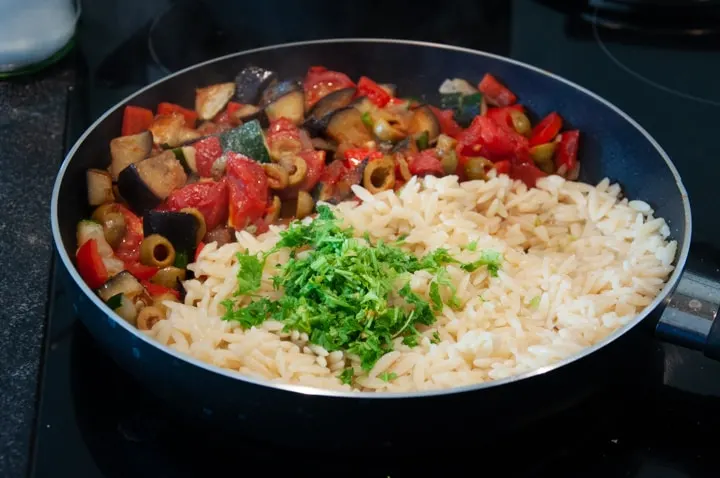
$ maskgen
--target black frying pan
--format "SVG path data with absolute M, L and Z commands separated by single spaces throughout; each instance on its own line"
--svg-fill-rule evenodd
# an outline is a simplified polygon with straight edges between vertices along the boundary
M 206 62 L 171 75 L 131 95 L 99 118 L 82 136 L 68 154 L 57 177 L 52 199 L 52 227 L 56 246 L 77 287 L 77 306 L 84 323 L 103 348 L 121 365 L 157 393 L 190 414 L 261 437 L 328 446 L 340 443 L 370 443 L 410 440 L 429 430 L 451 438 L 459 428 L 481 426 L 485 434 L 497 429 L 509 430 L 550 414 L 603 389 L 642 360 L 649 338 L 680 277 L 688 255 L 691 231 L 690 205 L 676 168 L 656 141 L 632 119 L 607 101 L 573 83 L 529 65 L 490 54 L 451 46 L 390 40 L 333 40 L 296 43 L 248 51 Z M 88 216 L 84 172 L 91 167 L 106 167 L 109 161 L 108 145 L 121 129 L 123 105 L 131 104 L 153 108 L 162 100 L 192 106 L 196 86 L 231 80 L 238 71 L 251 63 L 275 70 L 283 77 L 302 76 L 310 65 L 321 64 L 356 78 L 363 75 L 396 83 L 404 94 L 432 98 L 439 84 L 447 77 L 479 78 L 488 71 L 500 76 L 534 113 L 540 116 L 556 109 L 571 126 L 584 132 L 580 153 L 582 181 L 596 183 L 604 177 L 619 182 L 627 196 L 647 201 L 669 223 L 673 238 L 678 241 L 676 268 L 661 294 L 636 319 L 601 342 L 553 366 L 498 381 L 446 390 L 401 394 L 375 393 L 343 393 L 270 383 L 240 376 L 175 352 L 146 337 L 113 313 L 81 279 L 72 263 L 76 246 L 75 231 L 77 221 Z M 338 424 L 354 432 L 337 438 Z M 388 425 L 393 418 L 403 417 L 401 426 Z M 710 337 L 708 344 L 717 346 L 719 333 Z

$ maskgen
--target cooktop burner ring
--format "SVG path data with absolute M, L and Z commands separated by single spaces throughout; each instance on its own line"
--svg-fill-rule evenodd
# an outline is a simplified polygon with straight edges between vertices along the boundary
M 640 81 L 664 92 L 689 100 L 712 106 L 720 106 L 720 99 L 717 100 L 697 95 L 671 87 L 650 78 L 635 69 L 632 68 L 620 59 L 611 51 L 609 46 L 602 40 L 597 20 L 598 9 L 596 8 L 593 13 L 591 25 L 593 38 L 606 56 L 618 67 L 626 73 Z

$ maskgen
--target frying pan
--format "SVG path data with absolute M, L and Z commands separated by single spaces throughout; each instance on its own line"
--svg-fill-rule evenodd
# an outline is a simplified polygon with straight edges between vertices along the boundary
M 687 194 L 677 170 L 661 147 L 643 128 L 615 106 L 582 87 L 536 67 L 488 53 L 444 45 L 407 41 L 368 39 L 337 39 L 284 44 L 233 54 L 187 68 L 143 88 L 108 110 L 80 137 L 63 162 L 54 187 L 51 208 L 53 237 L 60 257 L 77 287 L 75 301 L 80 317 L 99 344 L 119 364 L 157 394 L 192 417 L 264 439 L 308 445 L 361 445 L 413 440 L 430 430 L 451 441 L 463 429 L 478 429 L 491 436 L 494 430 L 512 430 L 553 414 L 609 386 L 646 356 L 648 343 L 680 279 L 690 248 L 691 214 Z M 105 168 L 109 162 L 108 144 L 120 132 L 124 104 L 154 108 L 161 100 L 192 106 L 196 87 L 228 80 L 250 63 L 278 71 L 281 77 L 302 76 L 310 65 L 321 64 L 356 78 L 363 75 L 397 84 L 403 95 L 419 96 L 433 102 L 439 84 L 449 76 L 477 80 L 487 71 L 499 76 L 519 97 L 534 115 L 542 116 L 556 109 L 569 125 L 582 131 L 580 180 L 595 184 L 605 177 L 620 183 L 626 196 L 647 201 L 669 224 L 672 237 L 679 242 L 675 268 L 663 291 L 636 319 L 597 344 L 554 365 L 501 380 L 446 390 L 406 393 L 336 392 L 270 382 L 238 375 L 173 351 L 140 333 L 109 309 L 83 281 L 72 262 L 76 248 L 75 230 L 77 222 L 91 213 L 86 201 L 85 170 L 91 167 Z M 720 325 L 711 329 L 713 311 L 692 322 L 699 301 L 686 291 L 668 309 L 670 318 L 662 321 L 664 336 L 697 348 L 705 347 L 707 355 L 720 356 Z

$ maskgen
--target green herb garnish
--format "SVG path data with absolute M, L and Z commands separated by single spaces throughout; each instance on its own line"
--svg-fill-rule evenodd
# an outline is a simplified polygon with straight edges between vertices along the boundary
M 482 250 L 480 259 L 471 263 L 463 264 L 459 267 L 468 272 L 472 272 L 482 266 L 486 266 L 491 277 L 497 277 L 499 268 L 503 258 L 501 254 L 496 251 L 490 250 Z
M 385 382 L 389 382 L 397 378 L 397 374 L 393 372 L 387 372 L 387 371 L 378 375 L 378 379 L 379 378 Z
M 411 347 L 417 345 L 420 337 L 417 326 L 434 324 L 435 314 L 443 309 L 441 287 L 449 291 L 448 306 L 459 307 L 460 302 L 445 266 L 453 263 L 477 268 L 484 257 L 489 269 L 500 264 L 489 260 L 484 251 L 480 260 L 470 264 L 462 264 L 445 249 L 437 249 L 420 259 L 398 247 L 396 243 L 372 242 L 368 233 L 362 239 L 356 238 L 353 228 L 342 228 L 328 207 L 320 205 L 315 220 L 306 225 L 296 221 L 280 234 L 280 239 L 273 249 L 260 256 L 247 253 L 237 253 L 239 265 L 237 296 L 252 296 L 260 287 L 265 261 L 269 255 L 283 248 L 290 248 L 290 259 L 273 273 L 271 278 L 274 288 L 284 292 L 279 299 L 255 298 L 246 305 L 238 306 L 235 297 L 222 302 L 226 309 L 223 319 L 236 321 L 246 328 L 258 325 L 268 318 L 284 322 L 284 331 L 297 330 L 308 334 L 311 343 L 319 345 L 329 351 L 342 350 L 360 357 L 362 369 L 368 372 L 381 356 L 393 350 L 393 340 L 402 336 L 402 342 Z M 430 285 L 430 302 L 410 289 L 409 276 L 420 269 L 435 274 Z M 346 380 L 351 372 L 344 371 L 340 378 Z M 491 257 L 499 262 L 499 254 Z M 296 253 L 304 251 L 301 257 Z
M 540 303 L 541 299 L 541 297 L 540 296 L 536 296 L 531 299 L 530 304 L 529 304 L 531 308 L 536 309 L 537 309 Z
M 119 294 L 114 295 L 108 299 L 106 303 L 112 310 L 116 310 L 117 309 L 121 306 L 122 302 L 122 298 L 123 294 L 121 293 L 117 293 Z
M 187 267 L 189 260 L 187 252 L 183 251 L 178 251 L 180 252 L 177 252 L 175 257 L 174 264 L 173 264 L 175 267 L 183 269 Z
M 354 369 L 350 367 L 349 368 L 345 368 L 338 376 L 342 383 L 350 385 L 352 381 L 354 374 Z
M 466 247 L 466 249 L 472 252 L 476 251 L 477 249 L 477 241 L 471 241 Z
M 374 123 L 370 114 L 370 112 L 366 111 L 361 115 L 361 119 L 367 128 L 372 129 L 373 129 L 374 125 Z
M 432 335 L 431 343 L 436 344 L 440 343 L 441 339 L 438 331 L 434 331 Z

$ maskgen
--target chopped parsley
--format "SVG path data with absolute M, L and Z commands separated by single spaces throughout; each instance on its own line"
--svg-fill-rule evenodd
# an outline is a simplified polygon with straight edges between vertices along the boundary
M 529 304 L 531 308 L 536 309 L 538 308 L 540 304 L 541 298 L 540 296 L 536 296 L 531 299 L 530 304 Z
M 187 266 L 189 262 L 188 253 L 185 251 L 178 251 L 176 254 L 175 258 L 174 263 L 173 265 L 178 268 L 185 269 Z
M 433 344 L 437 344 L 440 343 L 441 339 L 438 331 L 434 331 L 432 335 L 431 343 Z
M 338 376 L 338 377 L 341 381 L 344 384 L 351 384 L 354 374 L 354 370 L 352 367 L 348 367 L 343 370 Z
M 467 250 L 473 252 L 477 250 L 477 241 L 471 241 L 466 247 Z
M 370 371 L 380 357 L 393 350 L 393 340 L 401 336 L 404 345 L 416 346 L 421 336 L 417 329 L 419 325 L 432 325 L 444 305 L 440 288 L 448 291 L 447 306 L 458 308 L 461 304 L 445 266 L 456 263 L 465 270 L 474 270 L 483 265 L 496 274 L 502 256 L 493 251 L 483 251 L 479 260 L 469 264 L 460 263 L 445 249 L 437 249 L 421 258 L 398 247 L 396 243 L 372 242 L 368 233 L 362 239 L 355 237 L 353 228 L 342 228 L 328 207 L 320 205 L 316 219 L 307 224 L 296 222 L 280 234 L 280 239 L 273 249 L 261 255 L 238 253 L 238 286 L 234 297 L 246 296 L 254 297 L 247 305 L 238 306 L 235 297 L 222 302 L 226 310 L 223 319 L 239 322 L 243 328 L 255 327 L 269 318 L 285 323 L 284 331 L 296 330 L 307 333 L 311 342 L 331 351 L 341 350 L 359 356 L 363 370 Z M 271 278 L 274 289 L 284 291 L 278 300 L 252 296 L 260 288 L 265 261 L 273 253 L 284 248 L 290 249 L 290 257 Z M 434 275 L 430 285 L 430 302 L 411 290 L 409 281 L 411 273 L 424 270 Z M 351 383 L 354 371 L 346 368 L 339 377 L 343 383 Z
M 362 114 L 361 119 L 367 128 L 372 129 L 373 129 L 374 123 L 371 116 L 369 112 L 368 113 L 367 111 Z
M 486 266 L 491 277 L 497 277 L 499 268 L 503 258 L 499 252 L 491 250 L 482 250 L 480 259 L 470 263 L 463 264 L 459 267 L 468 272 L 473 272 L 482 266 Z
M 389 372 L 385 371 L 377 376 L 382 380 L 386 382 L 389 382 L 397 378 L 397 374 L 393 372 Z

